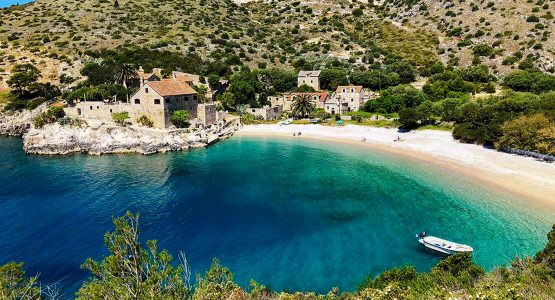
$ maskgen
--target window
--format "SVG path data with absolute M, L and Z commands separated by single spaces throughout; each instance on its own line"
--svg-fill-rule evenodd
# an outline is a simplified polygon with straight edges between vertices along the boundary
M 99 109 L 99 106 L 96 106 L 96 109 Z
M 135 99 L 134 102 L 136 104 L 140 104 L 140 99 Z
M 112 109 L 109 110 L 111 114 L 113 111 Z
M 351 102 L 354 102 L 354 100 L 355 99 L 351 98 Z
M 93 106 L 90 106 L 90 110 L 93 110 Z
M 346 91 L 345 87 L 344 89 L 343 87 L 342 92 L 345 93 Z
M 354 89 L 352 87 L 351 92 L 352 93 L 354 93 Z
M 149 89 L 147 88 L 145 88 L 145 93 L 148 93 L 149 91 Z
M 161 103 L 160 100 L 161 99 L 154 99 L 154 104 L 158 104 L 159 105 Z
M 81 115 L 82 113 L 81 109 L 79 107 L 77 110 L 78 115 Z

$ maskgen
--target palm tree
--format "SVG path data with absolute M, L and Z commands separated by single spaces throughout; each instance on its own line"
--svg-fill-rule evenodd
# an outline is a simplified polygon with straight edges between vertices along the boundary
M 296 98 L 293 104 L 292 109 L 293 113 L 295 117 L 302 118 L 306 117 L 314 110 L 315 106 L 314 104 L 305 93 Z
M 128 86 L 128 83 L 139 78 L 139 76 L 137 72 L 134 67 L 130 64 L 124 63 L 118 63 L 115 68 L 115 77 L 116 83 L 123 85 L 127 90 Z

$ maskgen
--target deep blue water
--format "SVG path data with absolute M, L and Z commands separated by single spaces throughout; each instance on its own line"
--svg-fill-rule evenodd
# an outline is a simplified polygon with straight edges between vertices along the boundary
M 28 156 L 23 153 L 21 139 L 0 137 L 0 264 L 13 260 L 25 262 L 26 270 L 31 274 L 40 273 L 40 278 L 45 284 L 58 281 L 69 296 L 78 288 L 87 273 L 79 268 L 88 256 L 98 259 L 107 253 L 103 244 L 103 234 L 112 228 L 111 218 L 128 210 L 141 213 L 142 239 L 158 239 L 160 248 L 165 248 L 175 255 L 184 250 L 194 272 L 205 272 L 214 256 L 234 272 L 239 283 L 247 287 L 250 277 L 277 290 L 313 290 L 324 293 L 336 286 L 343 290 L 352 290 L 368 273 L 375 274 L 393 266 L 412 264 L 420 270 L 429 270 L 440 258 L 424 250 L 413 236 L 420 230 L 474 246 L 476 262 L 487 268 L 506 263 L 516 255 L 531 255 L 543 247 L 551 223 L 555 222 L 555 214 L 498 192 L 487 189 L 454 174 L 424 164 L 345 145 L 335 145 L 300 139 L 234 138 L 205 149 L 149 156 L 117 155 L 94 157 L 84 155 L 62 156 Z
M 32 0 L 0 0 L 0 8 L 2 8 L 10 6 L 16 4 L 24 4 L 30 2 L 32 2 Z

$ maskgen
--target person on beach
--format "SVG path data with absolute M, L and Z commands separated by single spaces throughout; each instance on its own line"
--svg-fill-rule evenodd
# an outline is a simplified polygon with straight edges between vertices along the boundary
M 295 131 L 293 134 L 294 138 L 296 135 Z

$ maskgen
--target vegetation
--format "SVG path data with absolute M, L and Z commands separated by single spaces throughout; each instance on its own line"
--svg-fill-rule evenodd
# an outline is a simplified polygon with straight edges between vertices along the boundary
M 231 270 L 222 266 L 216 258 L 205 275 L 196 275 L 196 284 L 190 284 L 190 270 L 185 256 L 181 253 L 177 262 L 166 250 L 158 250 L 156 241 L 147 241 L 146 247 L 140 242 L 139 217 L 128 212 L 125 216 L 114 219 L 114 231 L 106 233 L 104 240 L 109 253 L 100 262 L 90 258 L 81 266 L 91 274 L 76 294 L 76 299 L 205 299 L 210 300 L 231 299 L 363 299 L 552 299 L 555 295 L 555 224 L 549 233 L 547 246 L 532 258 L 516 258 L 509 267 L 499 267 L 488 273 L 473 262 L 471 254 L 467 253 L 453 255 L 442 260 L 428 272 L 418 272 L 411 265 L 390 269 L 375 277 L 369 276 L 361 282 L 356 291 L 341 293 L 335 288 L 328 294 L 276 292 L 252 280 L 249 289 L 244 289 L 234 282 Z M 0 294 L 3 299 L 49 299 L 47 293 L 38 282 L 36 277 L 26 277 L 22 264 L 10 262 L 0 268 Z
M 294 101 L 292 105 L 292 111 L 295 117 L 300 118 L 305 118 L 310 115 L 315 108 L 314 104 L 305 93 L 302 95 L 298 96 Z
M 149 116 L 143 115 L 138 118 L 137 118 L 136 122 L 141 125 L 147 127 L 153 127 L 154 125 L 154 124 L 153 120 L 148 117 Z
M 12 70 L 11 76 L 7 83 L 11 89 L 11 94 L 6 97 L 8 101 L 4 108 L 7 110 L 33 109 L 45 101 L 51 101 L 61 94 L 58 88 L 49 83 L 39 83 L 40 73 L 38 69 L 33 64 L 21 64 L 15 66 Z
M 174 112 L 173 113 L 171 117 L 171 121 L 176 127 L 181 128 L 186 128 L 190 126 L 189 118 L 189 114 L 188 111 L 184 110 L 178 110 Z
M 62 107 L 56 106 L 51 106 L 44 112 L 40 113 L 34 118 L 33 123 L 36 128 L 40 128 L 47 124 L 53 123 L 62 119 L 65 115 L 65 113 Z
M 112 116 L 113 121 L 120 125 L 125 125 L 127 119 L 129 119 L 129 113 L 127 112 L 121 112 L 117 113 L 113 113 Z

